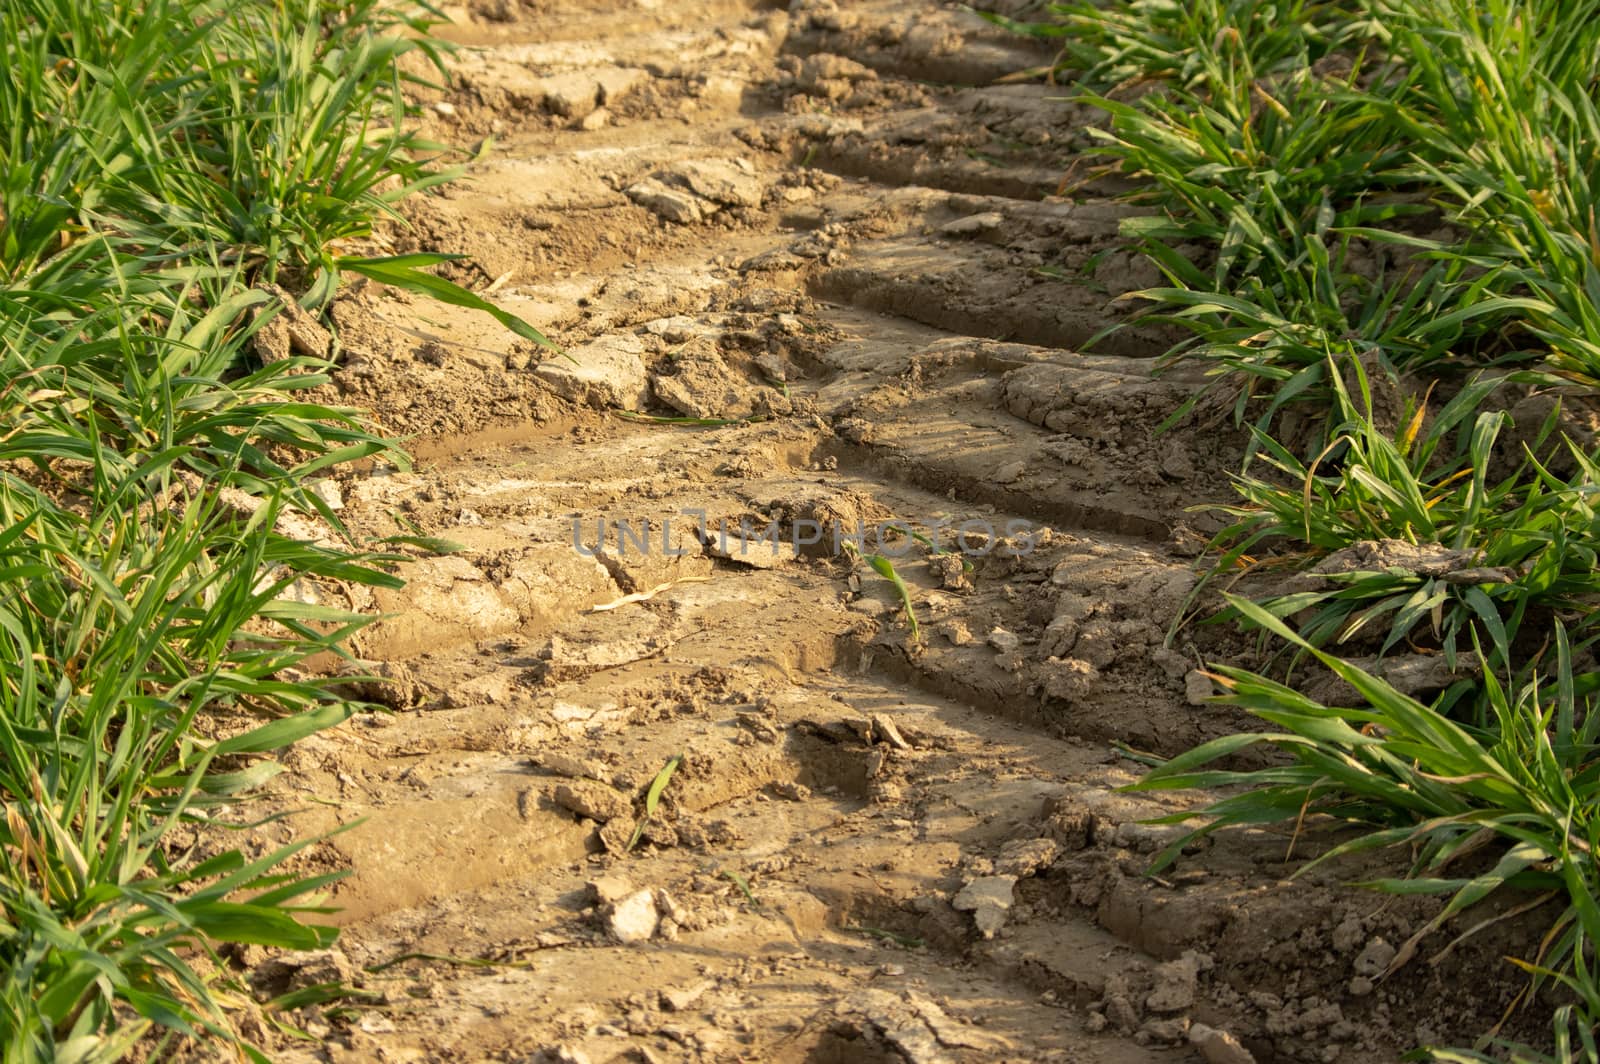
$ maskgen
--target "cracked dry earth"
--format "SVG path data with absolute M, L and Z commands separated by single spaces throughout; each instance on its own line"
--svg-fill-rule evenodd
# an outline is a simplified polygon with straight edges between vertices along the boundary
M 293 815 L 254 832 L 259 849 L 353 824 L 304 856 L 303 869 L 351 871 L 331 892 L 343 938 L 331 954 L 232 957 L 262 996 L 342 976 L 366 992 L 333 1017 L 311 1009 L 286 1017 L 314 1041 L 246 1021 L 282 1060 L 479 1061 L 1386 1061 L 1422 1039 L 1471 1037 L 1498 1016 L 1514 991 L 1487 945 L 1378 977 L 1432 904 L 1357 892 L 1349 865 L 1287 879 L 1335 835 L 1246 832 L 1206 843 L 1158 878 L 1144 873 L 1179 828 L 1145 823 L 1200 799 L 1119 794 L 1142 770 L 1127 750 L 1169 755 L 1244 725 L 1232 710 L 1205 704 L 1204 658 L 1250 662 L 1247 646 L 1219 628 L 1168 637 L 1209 525 L 1185 508 L 1223 498 L 1242 441 L 1217 426 L 1153 432 L 1194 382 L 1149 371 L 1170 337 L 1131 327 L 1080 353 L 1155 276 L 1118 242 L 1119 189 L 1103 182 L 1058 196 L 1093 116 L 1007 74 L 1048 58 L 953 7 L 799 0 L 788 10 L 726 0 L 687 4 L 500 0 L 456 14 L 456 84 L 424 101 L 431 134 L 462 145 L 495 138 L 462 182 L 417 201 L 393 245 L 470 253 L 458 276 L 567 345 L 576 365 L 516 340 L 489 321 L 370 287 L 337 303 L 342 365 L 330 390 L 414 442 L 415 472 L 374 470 L 336 485 L 349 528 L 372 537 L 421 531 L 464 548 L 407 561 L 403 593 L 306 586 L 306 596 L 383 614 L 354 644 L 392 713 L 364 715 L 288 750 L 274 800 Z M 915 596 L 923 646 L 913 644 L 892 585 L 829 543 L 743 555 L 700 539 L 686 509 L 735 528 L 975 522 L 968 565 L 907 539 L 889 543 Z M 650 527 L 651 549 L 574 550 L 616 518 Z M 644 791 L 671 757 L 683 755 L 650 820 Z M 699 427 L 624 419 L 623 411 L 742 422 Z

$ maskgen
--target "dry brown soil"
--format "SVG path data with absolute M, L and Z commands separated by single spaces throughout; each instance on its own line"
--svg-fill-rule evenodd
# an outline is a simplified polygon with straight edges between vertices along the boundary
M 411 442 L 419 468 L 345 478 L 337 487 L 349 528 L 368 537 L 420 532 L 462 545 L 454 554 L 413 553 L 403 594 L 305 586 L 305 596 L 385 614 L 355 644 L 391 713 L 368 714 L 292 748 L 274 800 L 292 814 L 254 833 L 257 848 L 355 824 L 311 852 L 306 868 L 351 872 L 331 893 L 344 934 L 333 955 L 275 958 L 252 948 L 232 958 L 263 995 L 341 975 L 367 992 L 344 1012 L 288 1015 L 313 1041 L 246 1019 L 282 1060 L 493 1061 L 1388 1061 L 1419 1040 L 1470 1037 L 1494 1021 L 1514 990 L 1492 947 L 1470 944 L 1378 980 L 1393 951 L 1435 910 L 1345 886 L 1368 870 L 1344 865 L 1288 880 L 1331 836 L 1267 831 L 1224 837 L 1150 878 L 1150 859 L 1182 829 L 1144 822 L 1200 799 L 1118 794 L 1142 769 L 1128 751 L 1170 754 L 1242 725 L 1232 711 L 1202 703 L 1201 660 L 1249 651 L 1221 628 L 1169 634 L 1210 519 L 1186 508 L 1224 498 L 1241 440 L 1217 425 L 1153 432 L 1194 381 L 1149 373 L 1169 337 L 1132 327 L 1078 352 L 1130 309 L 1117 296 L 1158 280 L 1118 239 L 1116 188 L 1059 196 L 1092 118 L 1039 84 L 1000 80 L 1045 56 L 954 8 L 863 0 L 798 0 L 788 11 L 745 1 L 494 0 L 457 15 L 456 85 L 426 98 L 426 124 L 441 141 L 488 148 L 461 182 L 418 201 L 390 244 L 471 254 L 455 275 L 551 333 L 578 364 L 517 340 L 490 321 L 369 287 L 338 303 L 342 365 L 332 390 Z M 718 543 L 718 523 L 781 530 L 896 519 L 920 530 L 972 521 L 967 564 L 907 539 L 888 542 L 915 596 L 922 641 L 914 644 L 892 585 L 830 542 L 783 550 Z M 608 533 L 599 557 L 572 546 L 618 518 L 651 528 L 647 552 Z M 684 758 L 631 852 L 650 780 L 674 755 Z M 617 411 L 750 420 L 715 428 L 627 420 Z

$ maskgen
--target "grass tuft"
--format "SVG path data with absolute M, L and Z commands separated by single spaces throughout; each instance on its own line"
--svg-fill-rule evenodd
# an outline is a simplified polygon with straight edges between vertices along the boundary
M 1250 0 L 1057 0 L 1038 23 L 993 20 L 1063 45 L 1049 75 L 1105 115 L 1097 152 L 1106 169 L 1140 181 L 1130 198 L 1151 210 L 1124 222 L 1122 237 L 1149 256 L 1165 283 L 1137 294 L 1143 319 L 1181 327 L 1188 335 L 1160 363 L 1203 365 L 1209 382 L 1170 416 L 1166 429 L 1220 409 L 1252 431 L 1224 528 L 1211 540 L 1206 573 L 1178 624 L 1213 610 L 1219 585 L 1252 592 L 1227 598 L 1213 618 L 1247 626 L 1295 659 L 1317 659 L 1359 693 L 1354 707 L 1323 707 L 1281 681 L 1218 666 L 1230 702 L 1271 723 L 1276 731 L 1221 737 L 1154 770 L 1140 787 L 1242 787 L 1211 805 L 1201 832 L 1320 814 L 1371 827 L 1351 848 L 1411 849 L 1411 873 L 1369 885 L 1447 898 L 1429 933 L 1492 893 L 1524 889 L 1566 904 L 1522 968 L 1566 993 L 1552 1015 L 1553 1058 L 1517 1045 L 1494 1050 L 1518 1060 L 1595 1060 L 1600 991 L 1594 953 L 1600 918 L 1594 862 L 1597 762 L 1595 616 L 1600 613 L 1600 459 L 1590 421 L 1600 399 L 1600 10 L 1587 0 L 1368 0 L 1271 4 Z M 1462 679 L 1426 705 L 1333 656 L 1329 650 L 1439 655 Z M 1204 767 L 1258 743 L 1277 747 L 1286 763 L 1248 773 Z M 1455 871 L 1453 859 L 1482 849 L 1495 859 L 1474 875 Z M 1440 1060 L 1488 1059 L 1477 1050 L 1426 1050 Z
M 348 718 L 358 707 L 320 680 L 287 680 L 314 656 L 334 653 L 367 619 L 297 601 L 292 586 L 319 579 L 395 587 L 388 556 L 359 550 L 307 482 L 339 466 L 376 457 L 404 466 L 405 456 L 354 411 L 308 398 L 333 367 L 313 357 L 259 364 L 251 339 L 282 307 L 279 284 L 310 309 L 327 303 L 350 271 L 490 312 L 531 341 L 543 336 L 418 268 L 436 261 L 366 259 L 351 249 L 405 197 L 454 175 L 408 122 L 401 60 L 420 53 L 441 74 L 443 45 L 429 35 L 438 13 L 411 0 L 14 0 L 0 13 L 0 561 L 0 1017 L 0 1056 L 8 1062 L 113 1060 L 187 1037 L 219 1038 L 262 1060 L 233 1033 L 228 1013 L 239 1006 L 215 947 L 228 942 L 314 950 L 334 940 L 319 897 L 335 877 L 299 875 L 283 868 L 311 839 L 255 858 L 219 843 L 238 803 L 278 771 L 270 753 Z M 206 838 L 206 850 L 180 845 L 178 827 Z
M 1277 823 L 1300 825 L 1325 817 L 1363 832 L 1302 866 L 1296 875 L 1356 852 L 1391 848 L 1409 857 L 1409 873 L 1360 884 L 1384 892 L 1441 895 L 1447 903 L 1400 948 L 1386 975 L 1412 962 L 1426 940 L 1457 915 L 1503 891 L 1529 892 L 1563 904 L 1533 953 L 1515 962 L 1533 977 L 1524 997 L 1531 1002 L 1542 983 L 1558 983 L 1579 994 L 1578 1009 L 1590 1009 L 1595 999 L 1592 952 L 1600 937 L 1600 868 L 1594 859 L 1600 836 L 1600 720 L 1595 700 L 1600 677 L 1574 675 L 1567 633 L 1555 628 L 1555 663 L 1523 684 L 1507 685 L 1486 670 L 1483 685 L 1494 716 L 1487 727 L 1467 727 L 1308 642 L 1259 605 L 1235 598 L 1230 605 L 1257 624 L 1315 657 L 1358 692 L 1364 705 L 1352 708 L 1325 707 L 1284 685 L 1245 670 L 1216 666 L 1213 677 L 1227 692 L 1216 701 L 1245 709 L 1275 730 L 1222 736 L 1173 759 L 1147 774 L 1132 790 L 1230 787 L 1234 791 L 1198 813 L 1178 813 L 1162 822 L 1182 822 L 1201 815 L 1207 821 L 1159 854 L 1153 872 L 1170 864 L 1196 839 L 1226 828 Z M 1264 769 L 1238 771 L 1206 767 L 1257 744 L 1276 747 L 1288 760 Z M 1567 1032 L 1576 1012 L 1566 1007 L 1553 1018 L 1558 1030 Z M 1587 1038 L 1600 1012 L 1584 1012 L 1581 1033 Z M 1490 922 L 1485 922 L 1454 938 L 1437 957 Z M 1464 859 L 1474 853 L 1488 855 L 1475 863 Z

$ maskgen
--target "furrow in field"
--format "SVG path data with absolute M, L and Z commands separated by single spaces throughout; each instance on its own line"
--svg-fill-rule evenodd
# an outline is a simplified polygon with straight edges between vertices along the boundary
M 436 537 L 406 564 L 409 589 L 364 604 L 386 615 L 357 642 L 364 692 L 393 708 L 296 747 L 283 799 L 315 798 L 268 841 L 366 819 L 315 852 L 321 867 L 346 867 L 343 954 L 359 968 L 426 954 L 358 977 L 382 1002 L 334 1024 L 332 1040 L 355 1059 L 910 1061 L 1144 1061 L 1161 1049 L 1187 1061 L 1194 1024 L 1230 1029 L 1259 1061 L 1389 1060 L 1394 1025 L 1483 1007 L 1413 1004 L 1439 989 L 1431 969 L 1378 988 L 1352 980 L 1428 915 L 1410 900 L 1375 912 L 1330 879 L 1285 880 L 1335 836 L 1241 833 L 1154 879 L 1149 864 L 1183 829 L 1146 822 L 1191 800 L 1121 794 L 1147 760 L 1242 726 L 1205 702 L 1201 660 L 1249 656 L 1224 628 L 1168 635 L 1195 581 L 1191 557 L 1214 526 L 1187 508 L 1220 497 L 1241 440 L 1218 420 L 1156 430 L 1197 381 L 1153 373 L 1173 334 L 1136 326 L 1087 342 L 1137 311 L 1127 294 L 1160 282 L 1119 234 L 1133 211 L 1073 170 L 1091 118 L 1039 84 L 995 82 L 1049 54 L 954 8 L 801 0 L 785 11 L 752 5 L 512 5 L 486 0 L 457 38 L 488 46 L 458 58 L 459 84 L 427 100 L 432 131 L 461 144 L 496 138 L 459 186 L 422 202 L 397 246 L 468 252 L 460 278 L 551 334 L 575 364 L 462 314 L 371 290 L 343 301 L 347 356 L 333 389 L 415 440 L 423 465 L 344 484 L 345 522 L 362 535 Z M 858 555 L 891 555 L 920 624 L 914 641 L 899 591 Z M 679 754 L 656 817 L 642 825 L 649 784 Z M 943 554 L 893 528 L 939 533 Z

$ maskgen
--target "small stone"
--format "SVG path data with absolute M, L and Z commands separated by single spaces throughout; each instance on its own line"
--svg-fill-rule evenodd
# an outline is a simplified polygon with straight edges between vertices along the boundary
M 569 358 L 553 358 L 542 363 L 535 372 L 537 377 L 556 394 L 567 399 L 597 407 L 614 407 L 630 410 L 641 410 L 649 401 L 651 393 L 643 356 L 645 352 L 643 341 L 634 335 L 605 336 L 571 349 Z
M 701 159 L 681 162 L 674 165 L 671 170 L 655 176 L 685 185 L 696 195 L 721 205 L 755 207 L 760 205 L 762 194 L 761 182 L 751 171 L 748 163 L 741 165 L 742 160 Z
M 1353 964 L 1354 971 L 1357 975 L 1375 978 L 1383 974 L 1394 959 L 1397 951 L 1380 936 L 1371 939 L 1356 958 Z
M 694 89 L 695 95 L 703 101 L 737 106 L 747 86 L 747 82 L 736 77 L 713 75 L 706 77 L 704 81 Z
M 1020 638 L 1015 634 L 1003 628 L 997 627 L 990 631 L 987 637 L 988 644 L 997 651 L 1003 654 L 1017 650 L 1020 645 Z
M 903 999 L 914 1009 L 917 1016 L 935 1036 L 940 1046 L 951 1049 L 965 1048 L 986 1051 L 979 1059 L 1018 1059 L 1017 1047 L 1001 1035 L 983 1031 L 951 1016 L 933 999 L 911 990 Z M 948 1060 L 942 1051 L 937 1059 Z M 904 975 L 903 969 L 897 974 Z
M 1147 1020 L 1138 1031 L 1152 1042 L 1170 1045 L 1183 1042 L 1190 1027 L 1190 1022 L 1186 1017 Z
M 612 67 L 596 71 L 594 75 L 599 95 L 599 102 L 603 105 L 613 105 L 631 93 L 639 84 L 648 79 L 646 72 L 640 69 L 619 67 Z
M 603 906 L 613 905 L 633 892 L 635 887 L 627 880 L 617 876 L 602 876 L 590 882 L 588 886 L 596 901 Z
M 514 0 L 480 0 L 474 7 L 474 13 L 491 22 L 506 23 L 515 21 L 518 15 L 519 4 Z
M 733 372 L 723 359 L 714 352 L 674 359 L 671 374 L 659 372 L 652 374 L 652 386 L 656 397 L 666 405 L 689 417 L 704 418 L 739 416 L 749 413 L 750 405 Z
M 274 995 L 325 983 L 349 983 L 355 976 L 355 969 L 344 953 L 336 948 L 314 951 L 291 951 L 280 954 L 257 965 L 249 974 L 249 981 L 257 990 Z
M 679 840 L 677 830 L 670 824 L 658 818 L 645 821 L 643 834 L 641 840 L 662 849 L 670 848 L 678 845 Z
M 1026 470 L 1026 463 L 1022 461 L 1016 461 L 1000 466 L 993 474 L 994 482 L 1000 484 L 1010 484 L 1021 478 Z
M 871 727 L 876 741 L 904 751 L 912 749 L 911 744 L 905 740 L 893 720 L 882 714 L 873 714 L 870 718 Z
M 691 317 L 683 315 L 654 319 L 644 324 L 643 328 L 645 332 L 658 337 L 670 344 L 683 344 L 698 336 L 710 334 L 707 328 Z
M 771 792 L 776 796 L 790 801 L 799 802 L 807 801 L 811 796 L 811 790 L 803 784 L 791 781 L 779 781 L 770 787 Z
M 1004 221 L 1004 216 L 999 212 L 984 212 L 955 220 L 940 227 L 939 232 L 946 235 L 967 235 L 990 231 L 999 227 Z
M 992 939 L 994 935 L 1004 924 L 1008 913 L 1013 903 L 1016 877 L 1008 875 L 978 877 L 969 883 L 952 899 L 952 906 L 959 911 L 972 911 L 976 927 L 985 939 Z
M 1364 976 L 1355 976 L 1349 981 L 1348 988 L 1349 994 L 1354 997 L 1363 997 L 1371 994 L 1374 989 L 1374 984 L 1372 980 Z
M 563 1045 L 551 1047 L 546 1047 L 530 1059 L 529 1064 L 591 1064 L 591 1059 L 587 1053 L 578 1047 Z
M 615 903 L 606 917 L 606 927 L 610 934 L 623 944 L 635 944 L 647 941 L 655 935 L 660 921 L 660 915 L 656 906 L 654 892 L 648 889 L 642 889 Z
M 1194 463 L 1186 448 L 1171 448 L 1162 458 L 1160 462 L 1160 469 L 1163 474 L 1174 480 L 1186 480 L 1192 478 L 1195 473 Z
M 842 83 L 847 86 L 852 82 L 877 80 L 877 73 L 856 60 L 829 53 L 821 53 L 805 58 L 797 77 L 797 84 L 802 90 L 814 95 L 831 95 L 833 83 Z
M 958 647 L 970 645 L 977 641 L 965 623 L 959 620 L 953 619 L 940 624 L 939 631 L 951 644 Z
M 603 824 L 614 819 L 631 816 L 632 804 L 622 795 L 605 784 L 585 781 L 558 785 L 552 796 L 557 804 L 580 816 L 585 817 Z
M 771 569 L 783 567 L 799 558 L 801 554 L 792 542 L 785 541 L 780 538 L 762 536 L 759 527 L 753 530 L 754 534 L 745 537 L 736 526 L 725 536 L 719 533 L 709 536 L 705 542 L 706 554 L 757 569 Z
M 714 985 L 711 980 L 703 980 L 690 986 L 661 992 L 660 996 L 662 1007 L 668 1011 L 679 1012 L 689 1011 Z
M 629 844 L 634 841 L 634 835 L 639 823 L 632 815 L 613 819 L 603 824 L 598 833 L 602 845 L 606 852 L 619 855 L 628 852 Z
M 581 758 L 557 751 L 550 751 L 539 755 L 534 762 L 537 766 L 557 775 L 569 778 L 603 781 L 607 778 L 606 768 L 597 761 Z
M 716 1027 L 703 1027 L 693 1033 L 694 1042 L 702 1055 L 700 1059 L 715 1060 L 735 1060 L 743 1058 L 745 1053 L 739 1043 L 741 1036 L 733 1032 L 723 1030 Z
M 577 124 L 581 130 L 592 132 L 604 128 L 610 121 L 610 113 L 606 108 L 602 107 L 595 110 L 586 116 Z
M 1190 705 L 1199 706 L 1206 705 L 1215 692 L 1212 679 L 1200 670 L 1190 670 L 1185 677 L 1185 698 Z
M 433 106 L 434 111 L 440 115 L 446 117 L 454 117 L 457 112 L 456 106 L 446 101 L 437 101 Z
M 599 103 L 600 85 L 593 71 L 576 71 L 551 76 L 542 80 L 545 107 L 556 114 L 573 119 L 581 119 L 593 111 Z
M 1198 980 L 1201 964 L 1198 954 L 1188 950 L 1177 960 L 1161 964 L 1156 970 L 1156 984 L 1145 1000 L 1145 1007 L 1152 1012 L 1168 1013 L 1181 1012 L 1191 1007 L 1196 1000 Z
M 259 359 L 265 364 L 281 361 L 296 355 L 319 359 L 327 357 L 333 336 L 317 319 L 303 309 L 293 295 L 281 287 L 273 284 L 267 284 L 260 287 L 275 299 L 277 306 L 270 305 L 257 312 L 257 320 L 266 319 L 252 338 L 252 346 Z
M 928 559 L 928 570 L 939 578 L 941 588 L 950 591 L 965 592 L 973 590 L 974 586 L 968 574 L 968 565 L 960 556 L 953 554 L 942 554 Z
M 625 189 L 625 193 L 632 201 L 669 221 L 679 224 L 696 224 L 703 220 L 707 213 L 714 212 L 716 207 L 687 190 L 670 187 L 654 177 L 645 179 Z
M 994 867 L 998 873 L 1024 878 L 1031 876 L 1054 860 L 1059 850 L 1058 842 L 1049 838 L 1041 838 L 1012 840 L 1004 845 Z
M 1255 1058 L 1233 1034 L 1199 1023 L 1192 1023 L 1189 1028 L 1187 1038 L 1208 1064 L 1255 1064 Z
M 331 510 L 337 511 L 343 509 L 345 504 L 341 490 L 337 482 L 326 478 L 311 481 L 307 486 L 308 491 L 319 499 Z
M 691 922 L 691 918 L 687 910 L 666 889 L 657 889 L 655 893 L 655 899 L 658 910 L 666 917 L 676 921 L 679 925 L 688 926 Z
M 1140 1018 L 1137 1010 L 1125 993 L 1108 993 L 1105 1002 L 1107 1019 L 1123 1034 L 1132 1034 L 1139 1025 Z
M 1332 946 L 1338 953 L 1351 953 L 1364 943 L 1366 931 L 1363 922 L 1358 914 L 1350 912 L 1332 932 Z

